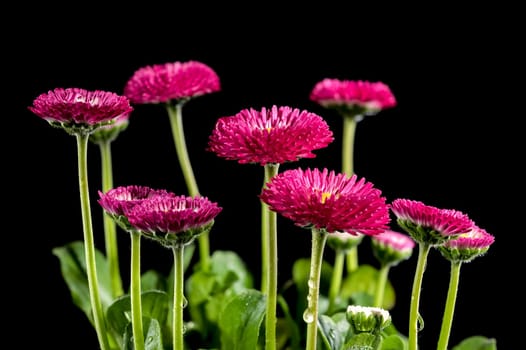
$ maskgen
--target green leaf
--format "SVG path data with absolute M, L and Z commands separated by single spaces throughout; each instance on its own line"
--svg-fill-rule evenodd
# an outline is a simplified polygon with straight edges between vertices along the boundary
M 152 319 L 144 316 L 143 321 L 144 331 L 143 329 L 144 336 L 145 350 L 164 350 L 163 346 L 161 330 L 159 323 L 156 319 Z M 130 322 L 126 327 L 123 339 L 123 350 L 134 350 L 132 326 Z
M 84 242 L 80 241 L 75 241 L 61 247 L 57 247 L 52 250 L 53 254 L 58 257 L 62 275 L 68 287 L 72 297 L 73 303 L 84 312 L 93 325 L 89 288 L 86 268 Z M 100 251 L 96 250 L 95 252 L 97 272 L 97 276 L 99 287 L 99 291 L 103 310 L 106 310 L 113 301 L 111 290 L 111 281 L 108 266 L 105 257 Z
M 452 348 L 452 350 L 497 350 L 496 344 L 496 340 L 492 338 L 488 338 L 483 336 L 473 336 L 463 340 L 461 343 Z
M 339 312 L 330 317 L 326 315 L 319 315 L 319 329 L 323 342 L 328 350 L 338 350 L 343 349 L 344 344 L 347 342 L 347 334 L 349 334 L 350 326 L 346 318 L 346 313 Z
M 376 287 L 379 273 L 377 269 L 370 265 L 363 264 L 344 279 L 342 284 L 341 295 L 344 298 L 349 298 L 353 300 L 355 304 L 366 306 L 373 306 Z M 395 306 L 395 292 L 393 287 L 389 280 L 386 283 L 382 308 L 390 310 Z
M 219 326 L 221 333 L 221 349 L 238 350 L 257 349 L 259 330 L 266 312 L 266 298 L 264 294 L 254 289 L 247 289 L 240 293 L 231 297 L 221 313 L 219 321 Z
M 168 287 L 167 285 L 168 283 L 167 278 L 162 275 L 162 274 L 155 270 L 149 270 L 142 274 L 141 279 L 141 291 L 158 290 L 167 291 Z
M 190 316 L 196 327 L 200 331 L 202 338 L 207 340 L 210 344 L 215 344 L 219 342 L 219 337 L 218 320 L 225 304 L 225 300 L 229 297 L 252 287 L 253 281 L 251 274 L 242 260 L 235 252 L 218 250 L 214 252 L 211 258 L 209 271 L 205 271 L 198 269 L 188 278 L 185 285 L 188 302 L 188 309 Z
M 169 297 L 167 293 L 163 291 L 149 290 L 151 291 L 142 292 L 141 297 L 143 320 L 147 318 L 155 319 L 159 326 L 165 325 L 169 314 Z M 108 324 L 116 337 L 116 339 L 121 339 L 125 333 L 126 329 L 131 323 L 131 301 L 129 295 L 124 295 L 116 300 L 108 309 L 107 316 Z M 123 338 L 123 343 L 126 343 Z M 167 330 L 169 335 L 171 333 Z
M 397 335 L 390 335 L 386 337 L 385 337 L 382 342 L 380 348 L 380 350 L 404 350 L 407 348 L 407 344 L 402 338 Z

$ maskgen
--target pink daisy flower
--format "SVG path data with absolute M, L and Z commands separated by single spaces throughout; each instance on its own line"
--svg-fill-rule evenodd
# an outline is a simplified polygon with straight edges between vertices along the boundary
M 377 235 L 371 237 L 371 241 L 373 250 L 373 255 L 379 260 L 381 264 L 393 266 L 401 261 L 409 258 L 416 244 L 412 238 L 406 234 L 391 230 L 387 230 Z
M 260 195 L 261 200 L 268 205 L 270 209 L 292 220 L 297 226 L 325 230 L 330 233 L 337 231 L 343 231 L 353 234 L 375 235 L 385 231 L 390 220 L 389 215 L 389 207 L 385 202 L 385 198 L 381 196 L 381 191 L 373 187 L 373 184 L 362 178 L 358 179 L 356 175 L 349 177 L 342 173 L 337 174 L 333 171 L 313 169 L 296 169 L 286 171 L 273 177 L 267 184 Z
M 163 103 L 171 100 L 180 101 L 185 101 L 191 98 L 210 93 L 216 92 L 220 90 L 220 81 L 218 76 L 214 70 L 206 64 L 196 61 L 188 61 L 186 62 L 174 62 L 152 65 L 143 67 L 137 70 L 127 82 L 124 89 L 124 95 L 128 97 L 132 103 L 140 104 L 155 103 Z
M 208 150 L 214 152 L 220 157 L 230 160 L 237 160 L 240 164 L 253 163 L 258 163 L 263 166 L 269 163 L 280 164 L 286 162 L 295 161 L 301 158 L 314 158 L 315 154 L 311 151 L 325 147 L 334 140 L 333 135 L 327 123 L 319 115 L 303 110 L 286 106 L 279 107 L 275 105 L 268 109 L 263 107 L 260 111 L 253 109 L 245 109 L 233 116 L 219 118 L 209 140 Z
M 391 209 L 397 218 L 398 223 L 416 242 L 429 244 L 433 246 L 439 245 L 451 238 L 457 235 L 469 232 L 474 224 L 472 220 L 465 214 L 459 211 L 451 209 L 442 209 L 432 206 L 427 205 L 419 201 L 404 199 L 395 199 L 391 205 Z
M 442 245 L 438 247 L 442 255 L 449 260 L 455 262 L 467 262 L 471 261 L 476 257 L 480 256 L 486 253 L 491 245 L 494 243 L 495 238 L 485 230 L 475 225 L 468 233 L 461 234 L 454 239 L 449 240 Z
M 310 99 L 324 107 L 337 109 L 346 114 L 349 113 L 353 115 L 370 115 L 375 114 L 382 110 L 396 106 L 397 102 L 393 94 L 388 86 L 381 82 L 373 82 L 357 80 L 343 80 L 326 78 L 316 84 L 310 94 Z
M 61 127 L 73 133 L 76 132 L 86 131 L 91 132 L 98 127 L 107 123 L 111 123 L 113 119 L 123 114 L 129 113 L 133 110 L 127 98 L 111 92 L 97 90 L 93 91 L 77 88 L 57 88 L 40 95 L 33 101 L 33 105 L 27 108 L 39 117 L 47 121 L 52 125 L 57 127 Z
M 153 198 L 174 195 L 164 190 L 159 190 L 144 186 L 131 185 L 129 186 L 122 186 L 111 189 L 104 193 L 102 191 L 98 191 L 99 198 L 98 202 L 108 215 L 109 215 L 124 229 L 129 231 L 131 228 L 126 216 L 129 211 L 136 205 L 146 200 L 149 200 Z
M 195 197 L 187 196 L 163 196 L 143 201 L 129 210 L 126 215 L 131 225 L 147 237 L 155 240 L 159 242 L 164 246 L 171 247 L 178 245 L 186 245 L 192 242 L 201 233 L 208 232 L 213 224 L 215 217 L 223 210 L 215 202 L 211 202 L 208 198 L 199 196 Z

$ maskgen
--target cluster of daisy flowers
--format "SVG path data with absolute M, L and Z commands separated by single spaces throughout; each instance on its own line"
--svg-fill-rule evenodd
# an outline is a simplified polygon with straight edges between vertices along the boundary
M 382 343 L 389 343 L 391 348 L 417 350 L 421 285 L 429 251 L 436 248 L 452 265 L 452 276 L 438 346 L 439 350 L 448 349 L 460 266 L 487 252 L 495 239 L 465 214 L 457 210 L 432 206 L 413 199 L 400 198 L 389 201 L 379 187 L 356 174 L 352 164 L 354 132 L 357 124 L 365 117 L 396 106 L 397 102 L 389 87 L 381 82 L 357 81 L 327 78 L 314 85 L 309 97 L 311 101 L 340 115 L 344 123 L 341 170 L 299 167 L 280 172 L 279 165 L 316 157 L 315 151 L 328 146 L 336 137 L 320 114 L 288 106 L 276 106 L 243 109 L 234 115 L 219 117 L 204 148 L 224 159 L 261 166 L 263 180 L 261 192 L 253 194 L 261 200 L 261 237 L 262 277 L 260 290 L 250 292 L 250 303 L 260 299 L 265 305 L 258 322 L 238 324 L 240 317 L 221 310 L 216 318 L 208 321 L 221 330 L 219 318 L 234 327 L 257 330 L 242 339 L 230 339 L 225 331 L 216 341 L 246 347 L 264 343 L 265 349 L 278 349 L 278 292 L 277 279 L 279 238 L 276 216 L 280 215 L 312 233 L 312 243 L 303 322 L 306 327 L 296 344 L 309 350 L 320 349 L 323 342 L 333 342 L 331 348 L 361 348 L 380 349 Z M 143 334 L 151 332 L 158 335 L 147 338 L 170 343 L 174 350 L 188 347 L 183 309 L 194 300 L 184 298 L 183 254 L 185 246 L 198 245 L 200 263 L 196 270 L 212 274 L 211 257 L 208 235 L 222 207 L 200 194 L 186 146 L 182 124 L 183 106 L 194 98 L 222 90 L 219 77 L 212 68 L 198 61 L 188 61 L 153 65 L 139 68 L 125 84 L 122 95 L 104 91 L 90 91 L 79 88 L 57 88 L 37 97 L 28 109 L 54 127 L 61 128 L 77 138 L 81 203 L 91 318 L 102 350 L 132 346 L 137 350 L 151 348 Z M 170 119 L 177 154 L 189 194 L 177 194 L 165 189 L 155 189 L 137 184 L 113 186 L 111 178 L 104 178 L 105 188 L 99 190 L 99 204 L 111 222 L 130 235 L 132 242 L 131 283 L 129 290 L 131 316 L 124 335 L 116 336 L 109 330 L 107 308 L 101 300 L 95 255 L 95 247 L 88 196 L 87 161 L 86 156 L 89 140 L 108 151 L 110 144 L 128 127 L 134 104 L 159 104 L 164 106 Z M 145 301 L 141 288 L 140 237 L 153 240 L 174 252 L 174 272 L 170 320 L 171 336 L 161 334 L 159 321 L 152 316 L 146 331 L 142 305 Z M 393 324 L 384 296 L 388 270 L 411 256 L 415 246 L 419 251 L 411 299 L 410 318 L 407 333 L 386 337 L 384 330 Z M 373 252 L 380 265 L 373 300 L 369 305 L 354 305 L 352 299 L 342 297 L 343 259 L 347 256 L 348 274 L 353 274 L 357 266 L 356 253 L 364 237 L 370 237 Z M 110 263 L 114 298 L 123 298 L 115 238 L 110 225 L 105 228 L 106 257 Z M 326 244 L 336 252 L 327 308 L 319 302 L 322 296 L 320 284 Z M 335 325 L 336 319 L 326 320 L 340 312 L 347 327 Z M 401 232 L 391 229 L 391 213 L 395 218 Z M 238 291 L 230 293 L 244 299 L 248 296 Z M 259 339 L 259 326 L 264 328 L 264 340 Z M 205 343 L 207 331 L 200 328 Z M 341 336 L 336 346 L 335 334 Z

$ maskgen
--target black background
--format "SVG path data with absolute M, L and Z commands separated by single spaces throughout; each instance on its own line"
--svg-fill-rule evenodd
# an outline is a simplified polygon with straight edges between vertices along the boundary
M 496 238 L 487 255 L 463 265 L 450 345 L 477 334 L 496 338 L 500 349 L 509 349 L 515 342 L 511 323 L 522 303 L 515 294 L 522 279 L 518 250 L 523 242 L 522 185 L 517 180 L 518 166 L 525 156 L 516 136 L 521 110 L 513 96 L 515 48 L 513 21 L 495 25 L 496 20 L 510 19 L 505 11 L 492 8 L 470 9 L 414 8 L 402 15 L 379 16 L 378 8 L 362 10 L 332 6 L 288 10 L 263 7 L 181 8 L 176 6 L 109 9 L 88 5 L 80 10 L 33 8 L 6 32 L 7 115 L 3 135 L 8 214 L 4 234 L 9 239 L 4 250 L 6 281 L 3 288 L 9 313 L 9 326 L 25 348 L 96 349 L 96 335 L 81 311 L 74 306 L 60 274 L 58 259 L 50 253 L 53 248 L 82 238 L 75 138 L 50 126 L 27 110 L 36 96 L 57 87 L 75 87 L 120 92 L 135 70 L 146 65 L 177 61 L 198 60 L 211 66 L 221 78 L 221 91 L 192 100 L 182 109 L 187 144 L 200 192 L 224 207 L 210 235 L 212 249 L 236 250 L 257 276 L 259 266 L 259 194 L 263 177 L 262 167 L 223 160 L 204 149 L 218 117 L 234 114 L 245 108 L 284 104 L 318 113 L 327 120 L 337 139 L 325 149 L 316 151 L 316 158 L 283 165 L 280 170 L 298 167 L 324 167 L 340 170 L 341 117 L 308 100 L 314 84 L 326 77 L 384 82 L 391 87 L 399 105 L 358 123 L 355 148 L 355 171 L 380 188 L 389 202 L 397 197 L 419 200 L 431 205 L 463 211 Z M 112 145 L 115 185 L 140 184 L 185 193 L 186 189 L 178 164 L 166 112 L 160 105 L 138 105 L 132 113 L 129 126 Z M 420 346 L 425 350 L 436 347 L 449 275 L 449 264 L 433 250 L 424 276 L 421 309 L 425 323 Z M 310 233 L 279 219 L 279 282 L 289 279 L 293 260 L 310 254 Z M 390 270 L 390 278 L 397 292 L 397 303 L 391 314 L 400 331 L 406 332 L 411 285 L 416 261 L 416 250 L 411 259 Z M 102 249 L 103 238 L 100 209 L 95 202 L 100 183 L 99 150 L 91 144 L 88 156 L 96 243 Z M 169 271 L 172 255 L 151 242 L 144 242 L 142 268 Z M 125 279 L 129 252 L 129 238 L 123 232 L 119 242 Z M 365 240 L 360 251 L 361 262 L 374 264 Z M 16 36 L 10 34 L 13 29 L 23 29 Z

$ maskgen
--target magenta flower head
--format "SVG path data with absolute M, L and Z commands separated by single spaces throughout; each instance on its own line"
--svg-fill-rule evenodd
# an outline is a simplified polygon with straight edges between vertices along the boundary
M 123 114 L 129 113 L 133 110 L 128 99 L 124 96 L 120 96 L 114 93 L 97 90 L 93 91 L 77 88 L 57 88 L 46 93 L 41 94 L 33 101 L 33 105 L 27 108 L 35 114 L 48 122 L 51 126 L 62 128 L 70 134 L 87 133 L 89 134 L 99 127 L 103 125 L 112 123 L 114 119 Z
M 468 233 L 461 234 L 454 239 L 449 240 L 442 245 L 437 247 L 441 254 L 447 259 L 455 263 L 466 262 L 472 261 L 473 259 L 486 253 L 491 245 L 494 243 L 494 236 L 486 232 L 484 229 L 474 226 Z
M 123 113 L 114 119 L 111 124 L 104 125 L 98 128 L 91 133 L 89 137 L 90 141 L 96 144 L 111 142 L 115 140 L 119 134 L 127 128 L 129 124 L 129 119 L 130 113 Z
M 416 242 L 428 244 L 432 246 L 438 246 L 460 234 L 469 232 L 474 224 L 472 220 L 465 214 L 459 211 L 451 209 L 442 209 L 432 206 L 427 205 L 419 201 L 404 199 L 396 199 L 391 204 L 391 209 L 397 218 L 397 224 L 412 237 Z
M 152 189 L 152 188 L 145 186 L 129 185 L 131 186 L 122 186 L 111 189 L 104 193 L 102 191 L 98 191 L 99 198 L 98 202 L 109 216 L 113 218 L 120 227 L 127 231 L 134 230 L 127 218 L 127 214 L 133 207 L 146 200 L 150 200 L 154 198 L 175 195 L 165 190 Z
M 124 89 L 124 93 L 134 104 L 165 103 L 171 101 L 178 103 L 183 103 L 192 98 L 202 95 L 219 91 L 221 87 L 219 78 L 215 71 L 206 64 L 196 61 L 188 61 L 186 62 L 174 62 L 152 65 L 143 67 L 137 70 L 127 82 Z
M 395 266 L 400 262 L 407 259 L 411 256 L 414 247 L 416 243 L 411 237 L 405 234 L 391 230 L 387 230 L 370 238 L 373 251 L 373 255 L 375 256 L 382 266 Z
M 393 94 L 388 86 L 381 82 L 373 82 L 357 80 L 343 80 L 326 78 L 316 84 L 310 94 L 310 99 L 324 107 L 335 109 L 343 115 L 360 116 L 369 115 L 373 115 L 384 109 L 390 108 L 396 106 L 397 102 Z
M 163 196 L 144 201 L 137 205 L 127 212 L 127 217 L 131 225 L 143 235 L 156 241 L 166 247 L 182 246 L 190 244 L 197 236 L 210 230 L 213 225 L 215 217 L 223 210 L 216 203 L 212 202 L 205 197 L 198 196 L 194 197 L 188 196 Z
M 353 234 L 375 235 L 385 231 L 390 220 L 389 215 L 389 207 L 381 195 L 381 191 L 373 187 L 373 184 L 362 178 L 358 179 L 356 175 L 349 177 L 343 173 L 337 174 L 333 171 L 313 169 L 288 170 L 276 175 L 268 182 L 260 195 L 261 200 L 268 205 L 270 209 L 290 219 L 298 226 L 308 228 L 314 228 L 328 232 L 344 231 Z
M 314 158 L 315 154 L 311 151 L 325 147 L 334 140 L 333 134 L 330 130 L 328 124 L 319 115 L 303 110 L 286 106 L 279 107 L 274 105 L 270 109 L 262 108 L 261 110 L 245 109 L 233 116 L 219 118 L 209 140 L 208 150 L 214 152 L 220 157 L 230 160 L 237 160 L 240 164 L 253 163 L 258 163 L 263 166 L 269 163 L 282 164 L 280 163 L 295 161 L 301 158 Z

